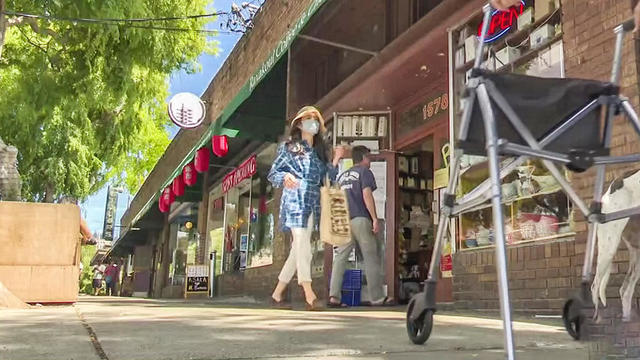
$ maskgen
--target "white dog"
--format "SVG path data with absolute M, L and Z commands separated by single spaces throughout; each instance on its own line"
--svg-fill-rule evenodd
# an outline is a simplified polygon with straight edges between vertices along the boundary
M 619 247 L 619 243 L 623 240 L 629 252 L 629 269 L 620 289 L 620 294 L 622 301 L 623 320 L 628 322 L 631 318 L 631 307 L 635 286 L 640 278 L 640 214 L 631 217 L 597 225 L 597 242 L 598 248 L 596 274 L 591 289 L 593 302 L 595 306 L 594 320 L 598 313 L 599 298 L 606 307 L 606 289 L 609 278 L 614 257 Z M 602 209 L 604 213 L 640 206 L 640 169 L 629 173 L 611 183 L 610 187 L 602 198 Z

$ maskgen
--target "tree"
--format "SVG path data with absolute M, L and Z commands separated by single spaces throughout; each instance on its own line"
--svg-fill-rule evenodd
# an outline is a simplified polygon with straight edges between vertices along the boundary
M 19 171 L 23 179 L 23 197 L 29 200 L 51 202 L 64 197 L 85 198 L 113 179 L 126 184 L 130 193 L 135 193 L 168 144 L 166 100 L 168 96 L 168 74 L 181 68 L 193 73 L 200 69 L 196 59 L 202 52 L 217 53 L 217 43 L 198 31 L 167 31 L 140 27 L 167 27 L 195 30 L 202 29 L 211 17 L 167 21 L 89 24 L 78 22 L 7 16 L 4 20 L 0 18 L 0 28 L 7 24 L 0 64 L 0 133 L 6 143 L 19 148 Z M 6 11 L 50 15 L 58 18 L 153 18 L 205 14 L 208 0 L 64 1 L 7 0 Z

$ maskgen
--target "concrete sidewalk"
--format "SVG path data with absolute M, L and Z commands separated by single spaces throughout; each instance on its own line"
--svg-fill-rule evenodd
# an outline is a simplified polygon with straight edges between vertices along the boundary
M 310 312 L 235 307 L 228 305 L 201 305 L 183 302 L 100 297 L 83 299 L 73 307 L 42 307 L 25 310 L 0 310 L 0 358 L 13 360 L 64 359 L 154 360 L 163 359 L 408 359 L 503 359 L 501 321 L 462 316 L 438 315 L 431 338 L 425 346 L 414 346 L 407 338 L 403 313 L 398 311 L 360 311 Z M 518 322 L 514 324 L 518 348 L 518 359 L 536 359 L 541 358 L 570 360 L 587 359 L 587 352 L 582 344 L 572 341 L 562 328 L 555 326 Z M 96 333 L 92 342 L 90 332 Z

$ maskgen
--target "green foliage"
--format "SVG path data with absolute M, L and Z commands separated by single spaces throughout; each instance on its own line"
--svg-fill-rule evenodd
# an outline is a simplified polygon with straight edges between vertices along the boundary
M 19 149 L 19 171 L 23 179 L 23 198 L 34 201 L 53 201 L 62 197 L 85 198 L 99 189 L 110 180 L 126 184 L 130 193 L 135 193 L 168 144 L 166 100 L 168 96 L 168 74 L 181 69 L 192 73 L 200 69 L 196 58 L 203 52 L 216 53 L 217 42 L 208 40 L 202 33 L 152 30 L 129 27 L 125 24 L 114 26 L 40 20 L 27 20 L 8 29 L 0 66 L 0 134 L 6 142 Z M 203 14 L 209 11 L 206 0 L 66 1 L 7 0 L 7 10 L 74 18 L 146 18 Z M 166 22 L 155 22 L 151 25 L 195 29 L 201 29 L 212 18 L 203 18 Z M 141 27 L 151 23 L 136 23 Z
M 83 270 L 80 277 L 80 293 L 89 294 L 90 296 L 93 292 L 92 284 L 93 274 L 91 267 L 90 262 L 96 252 L 96 246 L 82 246 L 81 259 L 83 266 Z

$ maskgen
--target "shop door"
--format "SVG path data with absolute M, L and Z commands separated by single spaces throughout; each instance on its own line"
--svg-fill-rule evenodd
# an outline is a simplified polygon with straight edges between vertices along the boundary
M 395 240 L 396 236 L 395 201 L 395 190 L 397 186 L 396 169 L 396 152 L 383 151 L 380 153 L 371 155 L 372 164 L 371 169 L 374 174 L 376 181 L 377 189 L 374 193 L 374 197 L 376 201 L 376 210 L 380 223 L 382 231 L 378 234 L 380 246 L 380 260 L 384 265 L 382 268 L 387 295 L 388 297 L 397 298 L 397 284 L 395 280 L 397 271 L 397 249 Z
M 444 260 L 450 257 L 454 249 L 453 238 L 450 233 L 445 236 L 446 242 L 443 249 L 444 256 L 441 257 L 441 262 L 439 278 L 436 301 L 439 302 L 453 302 L 452 271 L 450 267 L 450 262 Z M 442 126 L 436 129 L 433 135 L 434 141 L 434 167 L 436 171 L 447 172 L 451 154 L 447 150 L 449 141 L 448 123 L 447 126 Z M 452 221 L 449 219 L 440 217 L 440 210 L 443 206 L 442 201 L 443 196 L 446 189 L 446 184 L 444 188 L 434 189 L 434 200 L 433 205 L 434 217 L 433 221 L 434 237 L 439 221 Z M 450 226 L 450 229 L 455 228 Z
M 419 136 L 413 141 L 399 150 L 395 176 L 397 180 L 395 205 L 396 223 L 394 236 L 396 240 L 396 275 L 398 300 L 405 303 L 415 294 L 423 289 L 432 255 L 435 241 L 437 225 L 440 220 L 441 194 L 444 189 L 439 189 L 436 176 L 447 171 L 441 150 L 448 142 L 448 123 L 445 122 L 429 129 Z M 452 302 L 452 283 L 449 270 L 445 272 L 438 284 L 437 302 Z

